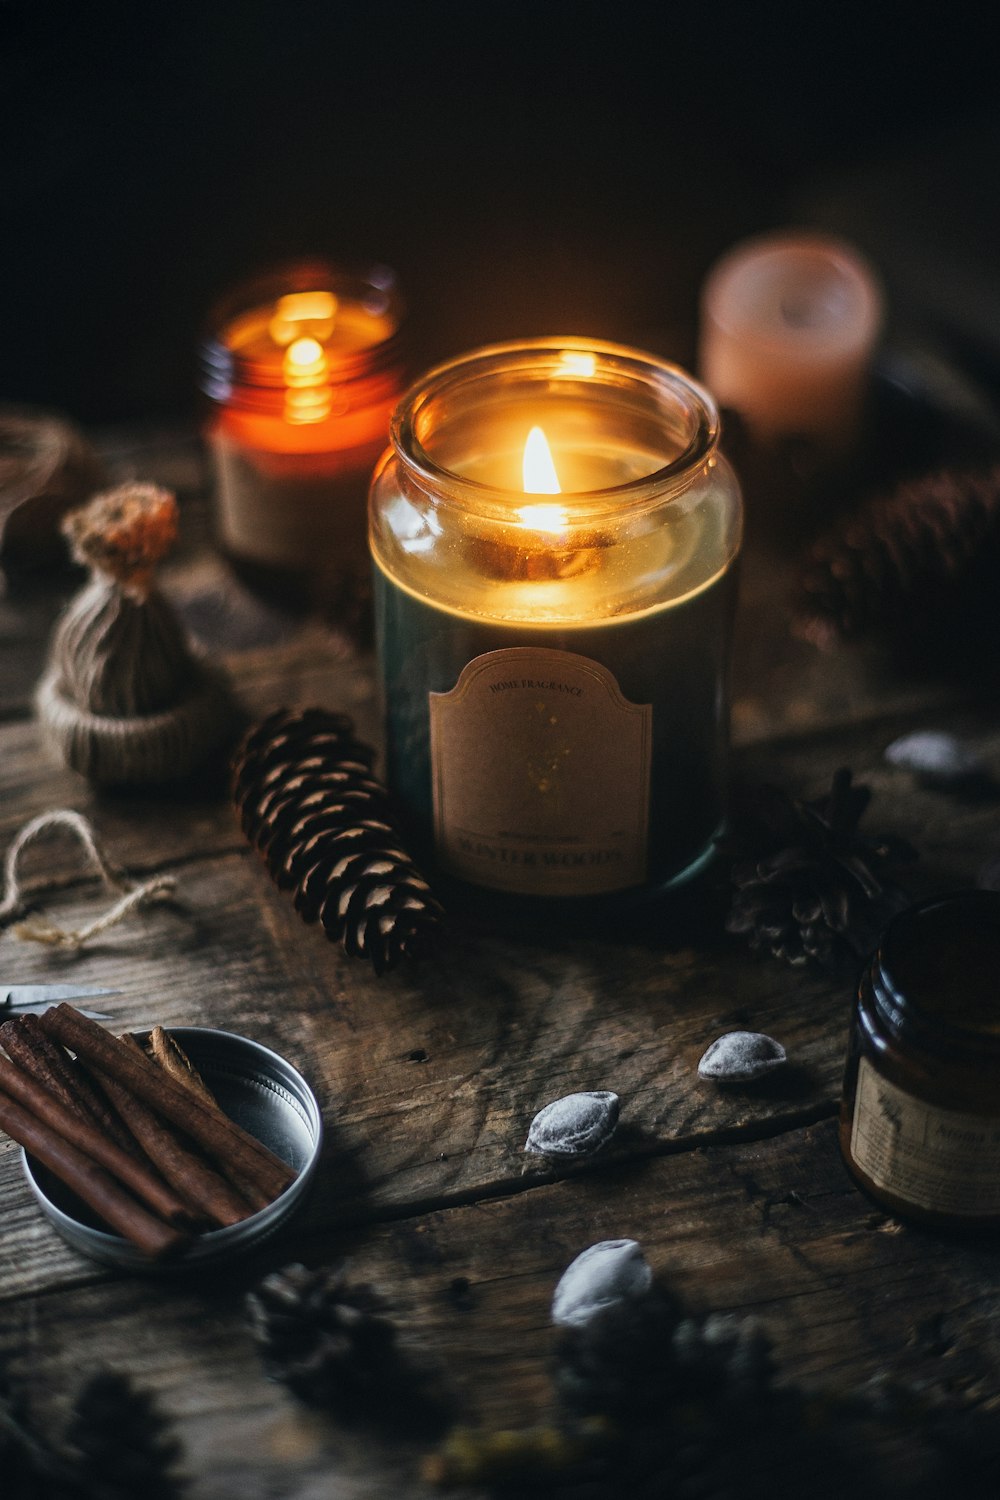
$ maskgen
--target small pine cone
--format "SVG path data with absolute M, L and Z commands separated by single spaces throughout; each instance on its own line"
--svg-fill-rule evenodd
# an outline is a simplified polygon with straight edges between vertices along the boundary
M 178 1440 L 170 1435 L 168 1422 L 157 1412 L 152 1396 L 135 1388 L 127 1377 L 111 1371 L 96 1374 L 83 1387 L 75 1401 L 67 1431 L 67 1455 L 82 1495 L 108 1500 L 179 1500 L 185 1485 L 174 1471 L 181 1450 Z
M 312 707 L 303 711 L 277 710 L 247 735 L 234 761 L 233 798 L 247 838 L 259 850 L 279 888 L 293 890 L 296 908 L 307 922 L 319 921 L 330 939 L 339 942 L 350 956 L 370 957 L 377 974 L 394 966 L 404 954 L 415 958 L 427 950 L 438 932 L 443 912 L 400 841 L 388 790 L 371 774 L 374 751 L 356 739 L 349 718 Z
M 867 953 L 886 918 L 906 903 L 906 897 L 892 878 L 898 866 L 915 858 L 915 851 L 903 840 L 889 837 L 867 838 L 857 828 L 871 795 L 867 787 L 853 785 L 849 769 L 836 772 L 829 796 L 813 802 L 795 802 L 775 787 L 760 788 L 754 805 L 742 819 L 744 825 L 736 844 L 741 854 L 731 869 L 733 892 L 726 931 L 747 937 L 752 949 L 767 949 L 776 957 L 797 967 L 811 961 L 828 968 Z
M 566 1408 L 578 1415 L 599 1414 L 634 1421 L 637 1417 L 662 1407 L 676 1389 L 676 1373 L 671 1354 L 671 1340 L 680 1316 L 678 1303 L 656 1283 L 645 1296 L 612 1302 L 582 1324 L 561 1329 L 552 1380 Z
M 984 616 L 993 606 L 993 580 L 1000 557 L 1000 466 L 984 471 L 948 471 L 905 482 L 891 492 L 873 499 L 847 522 L 815 543 L 808 553 L 801 572 L 796 609 L 797 632 L 821 647 L 880 627 L 912 635 L 939 621 L 971 612 Z
M 381 1300 L 369 1286 L 348 1284 L 342 1268 L 310 1269 L 295 1263 L 268 1277 L 246 1298 L 251 1330 L 260 1350 L 268 1377 L 285 1383 L 298 1397 L 313 1405 L 355 1416 L 369 1408 L 394 1383 L 398 1358 L 395 1327 L 381 1312 Z

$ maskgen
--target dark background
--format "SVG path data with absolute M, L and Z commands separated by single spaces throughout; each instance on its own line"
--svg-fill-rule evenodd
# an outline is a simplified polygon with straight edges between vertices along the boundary
M 492 4 L 160 3 L 48 5 L 10 0 L 0 5 L 3 232 L 0 247 L 0 399 L 60 407 L 87 422 L 188 415 L 195 410 L 195 355 L 199 329 L 214 299 L 249 273 L 303 253 L 394 265 L 408 297 L 417 364 L 496 338 L 570 331 L 638 342 L 686 363 L 693 362 L 698 288 L 713 258 L 743 235 L 788 222 L 814 222 L 845 232 L 869 252 L 886 279 L 894 321 L 928 332 L 988 384 L 998 371 L 998 58 L 987 6 L 921 4 L 579 3 Z

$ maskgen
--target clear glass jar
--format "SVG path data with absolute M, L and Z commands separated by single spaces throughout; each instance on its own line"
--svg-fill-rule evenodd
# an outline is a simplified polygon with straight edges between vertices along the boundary
M 934 898 L 907 909 L 889 923 L 860 984 L 851 1029 L 840 1122 L 840 1145 L 848 1168 L 867 1193 L 892 1213 L 949 1229 L 996 1228 L 1000 1221 L 1000 892 L 970 891 Z
M 707 862 L 725 819 L 728 735 L 728 661 L 743 513 L 737 483 L 717 448 L 719 419 L 711 397 L 682 371 L 648 354 L 610 344 L 558 337 L 487 347 L 432 370 L 407 393 L 392 419 L 392 447 L 379 464 L 371 488 L 369 530 L 375 569 L 376 633 L 387 728 L 387 776 L 427 862 L 462 890 L 579 909 L 611 896 L 632 899 L 691 876 Z
M 370 473 L 386 442 L 391 414 L 402 392 L 405 378 L 400 327 L 404 312 L 393 272 L 382 266 L 358 273 L 321 261 L 307 261 L 281 269 L 241 285 L 215 309 L 201 351 L 201 387 L 209 402 L 206 434 L 215 467 L 216 530 L 221 547 L 250 581 L 273 585 L 312 603 L 346 568 L 367 567 L 365 505 Z

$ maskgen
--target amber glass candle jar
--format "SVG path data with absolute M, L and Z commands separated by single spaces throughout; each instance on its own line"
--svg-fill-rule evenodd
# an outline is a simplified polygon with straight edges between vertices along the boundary
M 405 384 L 400 329 L 403 312 L 393 273 L 382 266 L 360 274 L 319 261 L 294 265 L 241 286 L 216 309 L 201 351 L 202 388 L 209 401 L 207 437 L 215 467 L 217 535 L 222 548 L 251 577 L 304 589 L 308 600 L 347 565 L 367 565 L 365 507 L 369 477 L 388 437 L 389 420 Z
M 582 904 L 641 895 L 688 878 L 706 863 L 725 818 L 728 732 L 728 659 L 742 514 L 738 486 L 717 448 L 718 418 L 710 396 L 681 370 L 636 350 L 573 339 L 548 339 L 485 348 L 433 370 L 408 392 L 393 418 L 391 448 L 375 473 L 370 500 L 370 541 L 375 564 L 376 632 L 386 711 L 388 779 L 432 868 L 469 890 L 531 902 Z
M 840 1125 L 841 1146 L 848 1168 L 868 1194 L 894 1213 L 947 1228 L 994 1228 L 1000 1225 L 1000 892 L 972 891 L 936 898 L 908 909 L 890 922 L 861 981 L 851 1031 Z

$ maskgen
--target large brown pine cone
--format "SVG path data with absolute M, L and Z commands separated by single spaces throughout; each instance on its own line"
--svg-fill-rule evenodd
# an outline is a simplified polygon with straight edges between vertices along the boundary
M 972 615 L 978 621 L 993 612 L 1000 622 L 995 592 L 1000 560 L 1000 468 L 972 471 L 948 470 L 903 483 L 892 492 L 873 499 L 846 522 L 816 542 L 808 552 L 801 571 L 796 608 L 797 631 L 822 647 L 879 628 L 909 636 L 940 622 Z
M 407 853 L 398 832 L 388 791 L 371 773 L 373 751 L 356 739 L 349 718 L 316 707 L 299 711 L 277 710 L 249 733 L 234 758 L 233 796 L 246 836 L 261 854 L 279 888 L 294 890 L 295 907 L 307 922 L 319 921 L 330 940 L 339 941 L 347 954 L 369 958 L 378 974 L 394 966 L 403 955 L 414 957 L 426 952 L 440 929 L 442 909 Z

